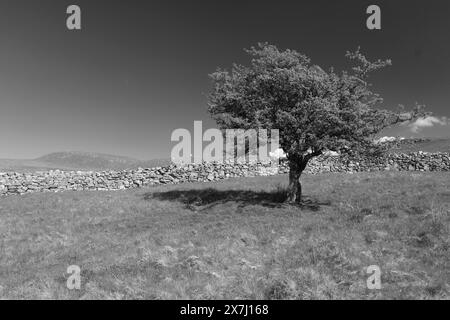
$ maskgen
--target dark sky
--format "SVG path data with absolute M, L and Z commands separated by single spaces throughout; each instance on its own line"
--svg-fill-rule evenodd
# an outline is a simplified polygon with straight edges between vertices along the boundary
M 338 70 L 346 66 L 345 52 L 360 46 L 369 58 L 391 58 L 394 65 L 373 78 L 376 91 L 383 95 L 387 109 L 398 104 L 412 105 L 417 102 L 426 104 L 442 124 L 449 117 L 450 85 L 450 1 L 366 1 L 362 0 L 322 1 L 281 0 L 266 2 L 260 0 L 232 1 L 197 0 L 193 1 L 95 0 L 49 1 L 0 0 L 0 158 L 31 158 L 55 151 L 79 150 L 124 155 L 145 159 L 169 157 L 171 148 L 170 135 L 175 128 L 193 129 L 193 120 L 204 120 L 204 129 L 214 126 L 206 111 L 206 98 L 210 85 L 208 75 L 218 67 L 229 68 L 233 62 L 248 63 L 243 50 L 259 42 L 269 42 L 283 48 L 292 48 L 305 54 L 324 69 L 335 66 Z M 73 3 L 82 8 L 82 31 L 69 31 L 66 27 L 66 8 Z M 382 31 L 369 31 L 366 27 L 366 8 L 371 4 L 378 4 L 382 11 Z M 450 136 L 450 126 L 437 124 L 423 129 L 417 135 Z M 406 136 L 414 135 L 410 127 L 401 127 L 389 132 Z

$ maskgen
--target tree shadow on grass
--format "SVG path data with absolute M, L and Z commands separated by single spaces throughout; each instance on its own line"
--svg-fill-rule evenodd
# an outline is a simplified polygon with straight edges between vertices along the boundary
M 207 189 L 175 190 L 163 192 L 151 192 L 144 195 L 145 200 L 155 199 L 165 201 L 175 201 L 183 203 L 187 209 L 194 211 L 200 211 L 211 208 L 218 205 L 233 202 L 238 204 L 238 208 L 242 208 L 249 205 L 258 205 L 271 208 L 291 207 L 294 206 L 302 209 L 306 209 L 314 211 L 318 211 L 322 205 L 330 205 L 330 203 L 323 203 L 305 196 L 300 204 L 286 204 L 287 193 L 285 189 L 278 188 L 272 192 L 244 190 L 219 190 L 212 188 Z

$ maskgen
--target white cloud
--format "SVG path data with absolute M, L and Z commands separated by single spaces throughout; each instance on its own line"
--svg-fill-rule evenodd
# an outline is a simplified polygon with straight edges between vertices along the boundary
M 432 127 L 436 125 L 447 125 L 447 119 L 446 117 L 442 117 L 440 118 L 432 116 L 428 116 L 428 117 L 418 119 L 412 123 L 411 122 L 408 126 L 413 133 L 417 133 L 423 129 L 424 128 L 428 127 Z

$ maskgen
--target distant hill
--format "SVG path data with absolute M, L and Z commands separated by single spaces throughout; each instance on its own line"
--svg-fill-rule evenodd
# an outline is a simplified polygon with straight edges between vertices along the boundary
M 132 158 L 126 157 L 95 153 L 79 152 L 58 152 L 45 155 L 34 160 L 43 163 L 47 163 L 56 166 L 74 168 L 107 168 L 111 169 L 127 167 L 136 165 L 138 161 Z
M 9 171 L 28 172 L 44 170 L 64 170 L 75 171 L 79 170 L 88 171 L 118 170 L 131 169 L 135 169 L 139 167 L 153 167 L 162 166 L 170 164 L 170 159 L 158 159 L 143 161 L 128 157 L 111 155 L 98 153 L 82 152 L 58 152 L 45 155 L 39 158 L 27 160 L 17 159 L 0 159 L 0 171 Z

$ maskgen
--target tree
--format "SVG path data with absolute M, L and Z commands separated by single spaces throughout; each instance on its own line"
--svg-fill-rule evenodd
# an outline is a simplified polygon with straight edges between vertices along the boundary
M 300 176 L 311 159 L 322 154 L 326 149 L 347 153 L 366 154 L 379 148 L 373 142 L 373 137 L 383 129 L 390 126 L 426 115 L 420 105 L 408 112 L 381 110 L 382 98 L 370 90 L 371 85 L 368 81 L 370 74 L 391 64 L 390 60 L 369 61 L 359 50 L 345 54 L 355 65 L 350 72 L 344 71 L 338 75 L 332 68 L 327 73 L 317 65 L 313 65 L 308 57 L 293 50 L 280 51 L 276 46 L 262 43 L 245 51 L 252 57 L 250 66 L 233 64 L 231 72 L 219 69 L 210 75 L 214 85 L 208 99 L 208 111 L 221 129 L 233 128 L 248 129 L 278 129 L 280 136 L 280 146 L 286 152 L 290 170 L 287 202 L 300 202 L 302 190 L 300 180 Z

